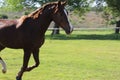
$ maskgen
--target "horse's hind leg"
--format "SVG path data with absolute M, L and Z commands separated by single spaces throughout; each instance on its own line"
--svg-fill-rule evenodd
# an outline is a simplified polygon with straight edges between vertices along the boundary
M 2 65 L 2 72 L 5 73 L 6 73 L 7 70 L 6 65 L 2 58 L 0 56 L 0 62 Z M 5 47 L 0 46 L 0 51 L 4 49 Z
M 7 72 L 6 64 L 0 56 L 0 62 L 2 65 L 2 72 L 5 73 Z

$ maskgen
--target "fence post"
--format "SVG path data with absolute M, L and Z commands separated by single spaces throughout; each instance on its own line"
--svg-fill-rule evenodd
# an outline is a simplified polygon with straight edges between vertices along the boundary
M 54 24 L 54 27 L 51 35 L 60 34 L 59 26 L 56 24 Z
M 115 34 L 119 34 L 120 22 L 120 20 L 116 22 L 116 25 Z

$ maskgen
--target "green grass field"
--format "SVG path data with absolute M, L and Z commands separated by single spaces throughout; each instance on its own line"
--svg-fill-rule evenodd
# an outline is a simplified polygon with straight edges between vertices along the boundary
M 119 38 L 120 40 L 120 35 L 115 35 L 113 31 L 74 31 L 72 35 L 66 36 L 62 31 L 62 34 L 61 35 L 57 35 L 53 37 L 50 36 L 50 32 L 47 32 L 46 36 L 46 40 L 44 45 L 43 45 L 41 49 L 40 56 L 41 63 L 39 67 L 30 72 L 25 73 L 23 77 L 23 80 L 120 80 L 120 43 Z M 6 74 L 2 74 L 2 72 L 0 72 L 0 80 L 15 80 L 16 75 L 20 68 L 22 64 L 22 60 L 23 52 L 24 51 L 20 50 L 6 49 L 2 51 L 0 55 L 6 61 L 7 65 L 8 72 Z M 30 62 L 29 66 L 30 65 L 34 64 L 33 58 L 31 58 Z M 1 69 L 1 65 L 0 67 Z

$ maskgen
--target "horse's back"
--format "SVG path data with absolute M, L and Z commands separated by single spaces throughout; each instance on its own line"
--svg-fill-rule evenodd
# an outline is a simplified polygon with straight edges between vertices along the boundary
M 6 34 L 10 34 L 9 35 L 14 32 L 15 32 L 17 23 L 17 20 L 10 20 L 4 19 L 0 19 L 0 37 Z
M 16 25 L 17 24 L 17 20 L 12 20 L 4 19 L 0 19 L 0 27 L 7 27 L 11 25 Z

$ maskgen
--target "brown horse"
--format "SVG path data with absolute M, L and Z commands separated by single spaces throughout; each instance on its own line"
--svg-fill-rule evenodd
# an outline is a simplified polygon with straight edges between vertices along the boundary
M 73 29 L 67 17 L 67 13 L 64 7 L 66 3 L 65 2 L 57 1 L 59 2 L 55 2 L 49 3 L 45 5 L 39 9 L 38 9 L 32 13 L 26 16 L 22 16 L 20 19 L 16 20 L 8 20 L 0 19 L 0 51 L 4 49 L 6 47 L 16 49 L 23 49 L 24 51 L 23 64 L 21 69 L 18 74 L 16 78 L 16 80 L 22 80 L 22 76 L 25 71 L 31 71 L 33 68 L 38 67 L 39 63 L 40 65 L 39 56 L 39 48 L 43 45 L 44 41 L 44 39 L 45 33 L 51 22 L 52 21 L 53 21 L 64 29 L 67 34 L 70 34 L 73 30 Z M 28 67 L 28 62 L 30 58 L 31 54 L 32 54 L 36 63 L 32 67 Z M 2 70 L 5 74 L 6 70 L 6 66 L 5 63 L 1 57 L 0 58 L 0 62 L 3 66 L 3 70 Z

